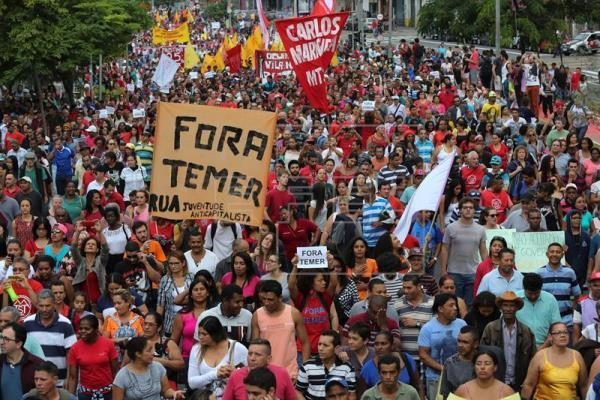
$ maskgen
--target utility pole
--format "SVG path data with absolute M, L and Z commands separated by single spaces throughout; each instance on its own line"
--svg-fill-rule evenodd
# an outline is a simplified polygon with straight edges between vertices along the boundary
M 90 64 L 89 68 L 90 76 L 90 96 L 93 100 L 94 98 L 94 80 L 93 61 L 93 57 L 94 56 L 90 55 Z
M 102 69 L 103 63 L 103 58 L 102 53 L 100 53 L 99 58 L 99 90 L 98 88 L 99 94 L 99 100 L 102 101 L 103 92 L 102 87 L 103 73 Z
M 364 36 L 364 26 L 363 7 L 362 0 L 357 0 L 358 4 L 358 23 L 360 35 L 359 38 L 359 42 L 362 46 L 363 41 L 366 45 L 366 39 Z
M 392 55 L 393 57 L 392 40 L 393 17 L 393 0 L 388 0 L 389 4 L 389 9 L 388 22 L 389 26 L 388 35 L 388 57 L 391 61 Z
M 497 57 L 500 53 L 501 49 L 501 44 L 500 25 L 501 27 L 500 20 L 500 0 L 495 0 L 495 52 Z

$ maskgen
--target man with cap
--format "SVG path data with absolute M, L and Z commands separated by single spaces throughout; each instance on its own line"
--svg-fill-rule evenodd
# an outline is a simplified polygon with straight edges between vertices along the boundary
M 498 267 L 486 274 L 483 278 L 479 286 L 477 293 L 478 294 L 487 290 L 497 296 L 498 296 L 507 291 L 513 291 L 515 292 L 522 289 L 523 274 L 519 271 L 515 269 L 515 251 L 509 248 L 503 248 L 499 254 L 500 261 Z
M 485 328 L 481 340 L 481 344 L 500 347 L 503 350 L 506 363 L 506 371 L 504 379 L 504 383 L 510 386 L 516 391 L 520 390 L 522 384 L 526 377 L 528 366 L 536 351 L 535 337 L 529 328 L 524 324 L 517 320 L 516 316 L 516 312 L 522 308 L 524 304 L 522 299 L 512 291 L 507 291 L 496 298 L 496 304 L 503 314 L 499 319 L 489 323 Z
M 529 211 L 536 207 L 534 193 L 528 192 L 521 197 L 520 208 L 511 212 L 506 220 L 502 225 L 506 229 L 516 229 L 517 232 L 524 232 L 530 228 L 529 219 Z M 547 229 L 545 219 L 542 214 L 542 219 L 541 226 L 543 229 Z
M 497 214 L 497 223 L 501 224 L 506 220 L 508 212 L 513 205 L 513 204 L 509 195 L 505 189 L 502 177 L 497 175 L 492 178 L 487 189 L 483 190 L 480 203 L 481 207 L 490 207 L 496 210 Z
M 38 192 L 42 195 L 45 204 L 49 199 L 51 191 L 51 182 L 50 175 L 47 169 L 39 163 L 37 161 L 36 153 L 29 151 L 25 155 L 25 162 L 19 169 L 19 179 L 26 176 L 31 179 L 33 190 Z
M 432 275 L 426 273 L 425 268 L 424 261 L 424 254 L 423 250 L 418 247 L 410 249 L 408 253 L 408 259 L 410 266 L 409 274 L 413 274 L 419 276 L 419 283 L 423 288 L 425 292 L 428 296 L 434 296 L 438 294 L 439 288 L 435 279 Z
M 501 157 L 497 155 L 491 156 L 491 158 L 489 163 L 491 167 L 487 171 L 485 175 L 482 180 L 481 189 L 489 188 L 492 178 L 496 177 L 500 177 L 502 180 L 504 188 L 508 189 L 510 181 L 509 175 L 506 171 L 502 169 L 502 165 L 503 161 Z
M 599 304 L 600 296 L 600 272 L 593 272 L 588 279 L 589 283 L 589 293 L 580 297 L 574 309 L 573 320 L 573 342 L 578 341 L 581 336 L 582 328 L 594 323 L 597 316 L 596 306 Z
M 466 161 L 466 165 L 463 166 L 460 171 L 460 175 L 466 191 L 477 190 L 481 187 L 482 180 L 486 173 L 486 168 L 479 161 L 479 155 L 476 151 L 472 151 L 467 154 Z
M 488 93 L 488 100 L 482 107 L 481 113 L 486 114 L 488 122 L 495 123 L 497 119 L 501 117 L 501 108 L 500 104 L 496 102 L 496 94 L 493 90 Z
M 29 200 L 31 205 L 31 213 L 36 217 L 41 217 L 43 214 L 44 200 L 42 196 L 39 192 L 33 190 L 31 177 L 24 176 L 19 179 L 18 183 L 21 191 L 16 197 L 17 204 L 20 204 L 23 199 Z
M 345 379 L 340 378 L 336 377 L 331 377 L 325 384 L 325 400 L 350 400 L 349 386 Z
M 565 193 L 564 198 L 560 202 L 560 206 L 564 216 L 565 215 L 572 210 L 575 209 L 575 203 L 577 198 L 579 194 L 576 184 L 570 183 L 565 186 Z

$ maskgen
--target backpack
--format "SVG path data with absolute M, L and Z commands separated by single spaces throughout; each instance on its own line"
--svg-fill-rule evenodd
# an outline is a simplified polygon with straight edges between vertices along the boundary
M 214 237 L 215 237 L 218 226 L 218 221 L 216 222 L 211 224 L 210 234 L 211 240 L 214 247 Z M 237 224 L 233 223 L 235 224 L 229 225 L 233 233 L 234 239 L 234 240 L 237 239 L 237 232 L 236 227 L 237 229 Z
M 344 254 L 347 246 L 352 240 L 353 238 L 357 236 L 356 225 L 353 219 L 345 215 L 337 214 L 334 220 L 330 239 L 330 243 L 334 249 L 340 254 Z

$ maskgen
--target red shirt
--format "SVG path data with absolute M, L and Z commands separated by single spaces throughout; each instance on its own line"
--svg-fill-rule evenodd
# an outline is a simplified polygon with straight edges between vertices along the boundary
M 351 153 L 352 145 L 355 141 L 357 139 L 354 135 L 350 136 L 350 138 L 345 137 L 345 135 L 339 135 L 338 138 L 338 147 L 342 148 L 344 156 L 344 158 L 347 158 Z
M 474 169 L 468 166 L 463 167 L 460 172 L 462 180 L 465 186 L 465 193 L 467 194 L 473 190 L 479 190 L 483 178 L 486 172 L 486 168 L 481 165 L 479 165 Z
M 286 189 L 287 190 L 282 191 L 277 188 L 274 188 L 267 193 L 265 205 L 267 209 L 267 213 L 272 222 L 278 222 L 280 219 L 280 209 L 288 205 L 296 202 L 294 195 Z
M 10 141 L 13 139 L 17 140 L 21 146 L 25 138 L 25 136 L 21 133 L 17 131 L 13 131 L 15 132 L 8 132 L 5 137 L 4 146 L 5 149 L 10 149 Z
M 299 175 L 305 178 L 309 187 L 312 186 L 314 180 L 316 176 L 317 170 L 323 167 L 317 165 L 316 164 L 314 168 L 312 168 L 308 165 L 306 165 L 299 171 Z
M 310 245 L 311 234 L 317 233 L 318 228 L 312 221 L 305 219 L 298 219 L 296 222 L 296 229 L 293 229 L 290 224 L 284 223 L 278 223 L 279 238 L 281 239 L 284 245 L 286 256 L 288 260 L 292 259 L 298 247 L 306 247 Z
M 499 193 L 496 193 L 490 190 L 486 189 L 481 194 L 481 199 L 480 203 L 481 207 L 491 207 L 495 209 L 497 213 L 497 223 L 500 224 L 504 222 L 508 216 L 506 211 L 512 207 L 512 203 L 510 197 L 504 190 Z
M 116 191 L 114 191 L 112 195 L 109 197 L 106 196 L 103 191 L 104 196 L 102 197 L 104 198 L 103 205 L 104 206 L 109 203 L 116 203 L 119 207 L 121 212 L 125 212 L 125 205 L 124 200 L 122 195 Z
M 19 321 L 22 322 L 26 318 L 36 313 L 36 308 L 29 297 L 28 290 L 22 287 L 21 285 L 14 282 L 11 282 L 13 289 L 17 296 L 17 298 L 13 303 L 11 299 L 11 301 L 13 306 L 19 311 L 20 315 Z M 43 288 L 42 284 L 37 281 L 32 279 L 28 279 L 29 285 L 36 294 L 40 292 Z M 4 293 L 3 287 L 0 287 L 0 294 Z
M 84 195 L 87 193 L 87 189 L 90 183 L 95 180 L 94 172 L 91 170 L 87 170 L 83 173 L 82 180 Z
M 331 328 L 329 316 L 329 311 L 332 301 L 331 297 L 325 292 L 322 295 L 322 302 L 314 293 L 305 300 L 303 295 L 299 292 L 297 298 L 293 299 L 295 307 L 300 311 L 304 318 L 304 322 L 311 347 L 311 353 L 314 354 L 318 353 L 318 343 L 321 332 Z M 297 340 L 297 351 L 302 352 L 302 344 L 300 340 Z
M 408 234 L 402 244 L 402 247 L 409 250 L 413 248 L 419 248 L 420 246 L 417 238 L 416 238 L 412 235 Z
M 248 398 L 244 380 L 248 375 L 250 370 L 247 366 L 234 371 L 229 378 L 223 394 L 222 400 L 247 400 Z M 296 400 L 297 398 L 296 391 L 286 368 L 281 367 L 273 364 L 268 364 L 267 368 L 275 375 L 276 379 L 275 398 L 282 400 Z
M 99 389 L 112 383 L 113 379 L 112 369 L 111 365 L 113 361 L 118 359 L 118 355 L 114 343 L 103 336 L 98 336 L 97 340 L 93 343 L 88 343 L 80 339 L 71 348 L 68 354 L 68 366 L 79 366 L 79 381 L 82 386 L 89 389 Z
M 22 192 L 21 191 L 20 189 L 16 184 L 14 187 L 14 190 L 11 190 L 7 187 L 4 188 L 3 193 L 7 196 L 12 198 L 15 199 L 18 194 Z

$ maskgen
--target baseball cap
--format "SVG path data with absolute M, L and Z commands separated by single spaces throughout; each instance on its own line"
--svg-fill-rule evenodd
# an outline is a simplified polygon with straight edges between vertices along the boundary
M 96 126 L 92 125 L 89 126 L 89 127 L 84 130 L 87 132 L 97 133 L 97 129 Z
M 495 91 L 491 91 L 488 93 L 488 97 L 496 97 L 496 95 Z
M 334 376 L 327 380 L 325 384 L 325 390 L 326 390 L 335 385 L 337 385 L 345 389 L 346 389 L 350 388 L 346 380 L 342 378 Z
M 490 163 L 492 165 L 500 165 L 502 164 L 502 160 L 500 156 L 499 156 L 496 155 L 491 158 Z
M 25 155 L 25 159 L 31 159 L 35 160 L 36 158 L 36 156 L 34 152 L 30 151 L 28 151 Z
M 132 143 L 128 143 L 124 146 L 127 148 L 131 149 L 135 149 L 135 145 Z
M 68 231 L 67 227 L 63 224 L 59 223 L 57 223 L 53 225 L 52 230 L 57 230 L 61 231 L 64 235 L 66 235 Z
M 25 181 L 31 184 L 32 182 L 31 178 L 27 176 L 22 176 L 24 177 L 19 178 L 19 182 L 21 181 Z
M 481 195 L 479 191 L 475 190 L 473 190 L 468 193 L 468 197 L 473 198 L 480 199 Z
M 415 247 L 410 249 L 408 254 L 408 258 L 410 258 L 414 256 L 423 256 L 423 252 L 419 247 Z
M 565 191 L 569 189 L 573 189 L 578 190 L 578 189 L 575 183 L 570 183 L 565 186 Z
M 414 171 L 414 175 L 417 176 L 424 176 L 426 175 L 425 170 L 421 169 L 418 169 Z
M 589 279 L 590 282 L 596 280 L 600 280 L 600 272 L 596 272 L 592 274 L 591 275 Z

